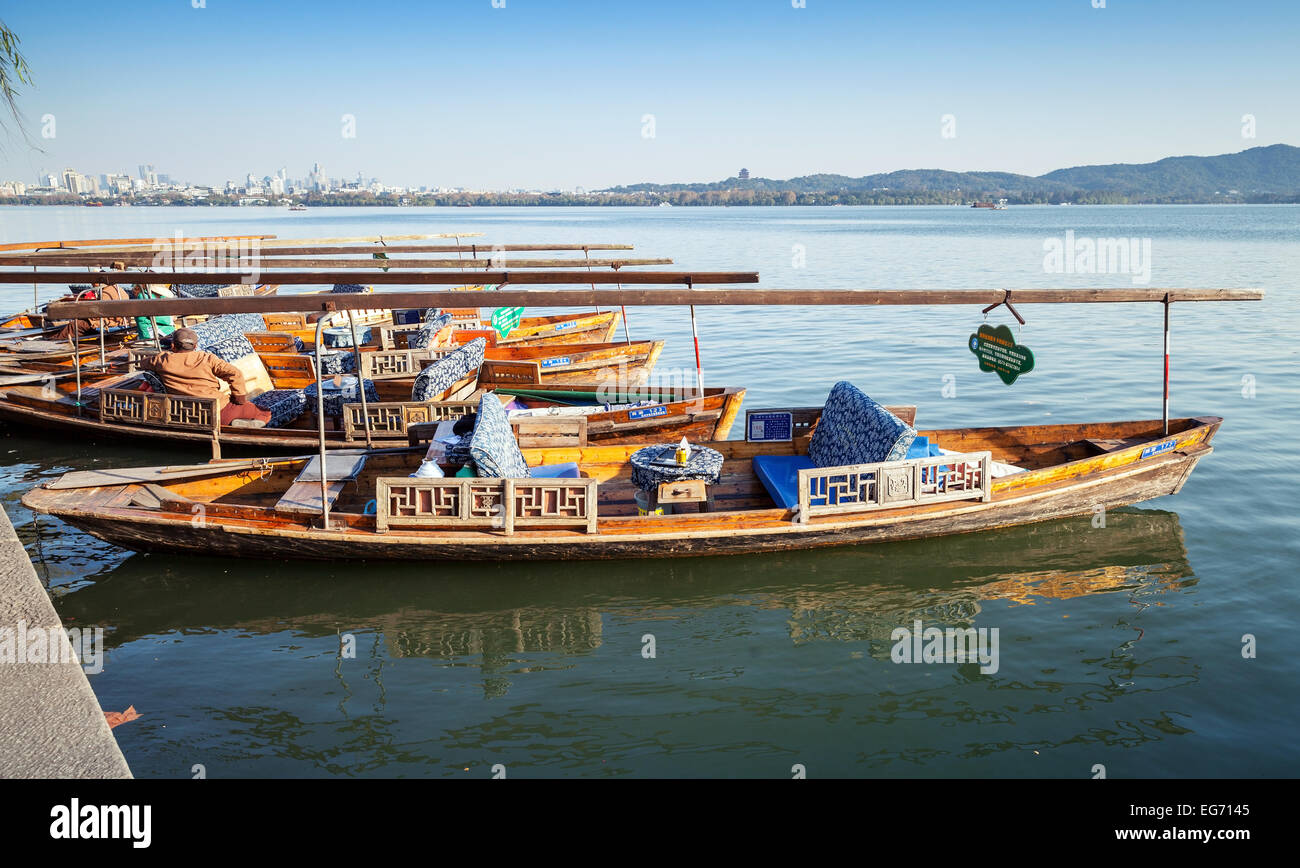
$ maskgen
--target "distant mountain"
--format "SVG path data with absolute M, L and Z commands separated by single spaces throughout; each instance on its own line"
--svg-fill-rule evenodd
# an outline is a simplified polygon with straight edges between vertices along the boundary
M 784 194 L 794 194 L 799 201 L 838 199 L 861 203 L 964 201 L 974 198 L 1004 197 L 1019 201 L 1248 201 L 1294 199 L 1300 195 L 1300 148 L 1279 144 L 1225 155 L 1169 157 L 1153 163 L 1097 165 L 1060 169 L 1038 177 L 1002 172 L 957 172 L 929 169 L 907 170 L 858 177 L 830 174 L 814 174 L 783 180 L 735 177 L 715 182 L 667 184 L 638 184 L 611 188 L 605 192 L 617 194 L 664 194 L 675 203 L 691 194 L 708 195 L 726 193 L 729 204 L 762 203 Z
M 1044 180 L 1061 183 L 1073 188 L 1092 191 L 1107 190 L 1156 196 L 1212 194 L 1236 190 L 1242 193 L 1300 193 L 1300 148 L 1282 144 L 1255 148 L 1237 153 L 1206 157 L 1192 156 L 1170 157 L 1148 164 L 1117 164 L 1079 167 L 1056 170 L 1040 177 Z

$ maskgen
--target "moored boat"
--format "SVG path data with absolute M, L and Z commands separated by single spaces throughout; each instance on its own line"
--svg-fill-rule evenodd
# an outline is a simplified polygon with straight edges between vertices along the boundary
M 784 433 L 788 440 L 753 439 L 698 444 L 720 456 L 682 513 L 644 514 L 644 464 L 633 464 L 641 445 L 524 447 L 518 450 L 528 469 L 506 476 L 414 478 L 426 455 L 422 447 L 341 454 L 322 479 L 318 457 L 216 462 L 203 465 L 69 473 L 25 494 L 23 504 L 126 548 L 269 558 L 471 560 L 584 559 L 705 555 L 807 548 L 942 536 L 1083 515 L 1178 492 L 1199 460 L 1209 454 L 1221 418 L 1200 417 L 1142 421 L 929 430 L 918 431 L 847 385 L 839 383 L 820 412 L 803 408 L 750 411 L 748 420 L 772 423 L 789 414 L 781 430 L 746 425 L 747 438 Z M 496 449 L 511 450 L 500 431 L 485 431 L 479 452 L 480 429 L 494 423 L 481 407 L 471 443 L 476 468 L 498 467 Z M 685 484 L 660 482 L 659 503 L 673 502 Z M 841 463 L 872 452 L 886 455 L 883 461 Z

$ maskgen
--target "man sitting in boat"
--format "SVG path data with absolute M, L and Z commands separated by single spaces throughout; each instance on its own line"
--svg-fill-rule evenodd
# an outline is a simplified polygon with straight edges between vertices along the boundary
M 82 334 L 93 333 L 102 325 L 105 330 L 126 327 L 129 321 L 124 318 L 105 318 L 101 320 L 85 320 L 75 319 L 65 324 L 51 336 L 51 340 L 78 340 Z M 88 300 L 123 301 L 131 299 L 126 289 L 118 286 L 93 283 L 92 288 L 77 295 L 74 300 Z M 125 264 L 116 261 L 113 265 L 113 270 L 125 270 Z
M 143 369 L 155 373 L 160 379 L 168 393 L 203 398 L 216 398 L 220 411 L 221 424 L 236 427 L 258 428 L 265 426 L 271 417 L 270 411 L 259 408 L 249 398 L 243 373 L 233 365 L 210 353 L 196 349 L 199 337 L 191 328 L 180 328 L 172 334 L 172 350 L 141 358 L 138 365 Z M 220 390 L 222 380 L 229 384 L 229 397 Z
M 172 316 L 157 316 L 152 319 L 144 315 L 136 316 L 136 327 L 140 340 L 154 340 L 153 323 L 157 323 L 158 332 L 160 337 L 165 337 L 171 335 L 175 329 Z M 147 300 L 165 298 L 174 298 L 175 294 L 169 286 L 161 284 L 137 284 L 131 292 L 131 296 L 136 299 Z

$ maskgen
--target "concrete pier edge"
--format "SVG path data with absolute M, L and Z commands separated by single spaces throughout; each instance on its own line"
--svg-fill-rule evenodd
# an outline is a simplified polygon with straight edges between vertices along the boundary
M 72 660 L 56 663 L 0 662 L 0 778 L 131 778 L 131 773 L 81 665 Z M 56 630 L 65 635 L 63 625 L 6 513 L 0 506 L 0 627 L 16 632 L 22 622 L 26 629 Z M 23 647 L 16 647 L 16 660 L 23 656 Z

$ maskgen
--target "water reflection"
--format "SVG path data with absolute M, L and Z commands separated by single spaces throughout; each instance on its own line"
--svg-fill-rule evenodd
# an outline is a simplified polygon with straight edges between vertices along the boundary
M 259 635 L 286 631 L 310 638 L 367 630 L 382 635 L 387 655 L 451 660 L 477 657 L 485 668 L 533 651 L 583 654 L 601 646 L 605 618 L 679 618 L 685 610 L 738 606 L 787 610 L 790 642 L 886 640 L 894 627 L 916 620 L 958 625 L 970 624 L 990 600 L 1031 607 L 1040 600 L 1123 593 L 1139 608 L 1144 598 L 1194 583 L 1177 514 L 1151 510 L 1111 511 L 1104 530 L 1078 519 L 940 539 L 821 551 L 648 562 L 493 564 L 359 564 L 348 567 L 136 555 L 93 577 L 88 585 L 61 598 L 59 612 L 73 623 L 107 623 L 111 648 L 151 635 L 229 630 Z

